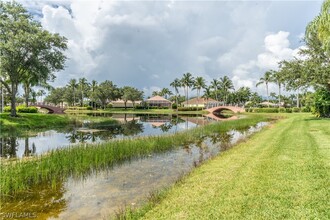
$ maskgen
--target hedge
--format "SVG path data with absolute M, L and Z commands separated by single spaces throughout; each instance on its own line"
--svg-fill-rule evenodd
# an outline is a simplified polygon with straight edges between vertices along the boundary
M 178 107 L 178 109 L 177 107 L 178 111 L 196 111 L 204 109 L 201 107 Z
M 16 109 L 17 112 L 20 113 L 37 113 L 38 111 L 37 107 L 29 107 L 21 106 L 17 106 Z M 4 106 L 4 112 L 9 112 L 11 111 L 11 107 L 10 106 L 6 106 L 5 108 Z

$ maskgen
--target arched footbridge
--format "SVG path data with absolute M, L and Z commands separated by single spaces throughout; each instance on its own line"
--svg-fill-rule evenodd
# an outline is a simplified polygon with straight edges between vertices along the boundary
M 229 110 L 235 113 L 238 113 L 245 112 L 245 109 L 240 107 L 234 106 L 216 106 L 218 107 L 214 107 L 206 109 L 204 109 L 211 113 L 220 112 L 225 110 Z
M 53 106 L 42 104 L 37 104 L 33 105 L 33 106 L 46 109 L 49 111 L 49 114 L 64 114 L 64 112 L 66 109 L 64 108 Z

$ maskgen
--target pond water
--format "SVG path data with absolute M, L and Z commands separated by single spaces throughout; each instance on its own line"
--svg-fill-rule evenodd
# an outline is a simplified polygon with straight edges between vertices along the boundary
M 149 155 L 146 157 L 124 162 L 106 170 L 97 172 L 81 178 L 70 178 L 66 181 L 57 183 L 56 187 L 47 185 L 39 185 L 36 189 L 32 189 L 27 193 L 11 200 L 5 201 L 2 205 L 2 213 L 20 212 L 29 213 L 39 219 L 108 219 L 127 206 L 140 206 L 152 192 L 154 192 L 172 184 L 182 176 L 186 174 L 194 167 L 211 157 L 215 156 L 228 149 L 234 144 L 255 132 L 259 131 L 267 123 L 260 123 L 243 130 L 231 130 L 231 131 L 204 137 L 196 143 L 163 153 Z M 195 126 L 198 124 L 193 124 L 190 126 Z
M 100 143 L 102 142 L 120 138 L 130 138 L 138 136 L 159 135 L 166 133 L 173 133 L 198 126 L 205 125 L 215 120 L 201 115 L 188 116 L 186 115 L 144 115 L 122 114 L 92 114 L 88 116 L 90 117 L 102 118 L 104 121 L 107 118 L 112 119 L 105 122 L 96 122 L 87 118 L 82 125 L 74 127 L 70 126 L 64 128 L 60 128 L 36 132 L 17 135 L 13 134 L 5 136 L 0 136 L 0 157 L 11 158 L 16 157 L 21 158 L 27 156 L 39 155 L 53 149 L 68 147 L 68 146 L 81 143 Z M 79 115 L 75 117 L 81 117 L 87 115 Z

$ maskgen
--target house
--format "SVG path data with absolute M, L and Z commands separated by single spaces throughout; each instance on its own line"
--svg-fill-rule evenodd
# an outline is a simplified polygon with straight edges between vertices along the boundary
M 172 104 L 171 101 L 168 100 L 160 96 L 155 96 L 153 97 L 152 97 L 146 100 L 147 105 L 150 107 L 166 107 L 170 108 Z
M 213 99 L 209 98 L 207 99 L 200 97 L 199 99 L 195 98 L 189 100 L 182 103 L 180 104 L 184 107 L 193 107 L 206 108 L 210 108 L 221 105 L 219 104 L 221 103 Z
M 125 102 L 123 100 L 119 99 L 120 100 L 112 101 L 111 103 L 113 108 L 124 108 L 125 106 Z M 127 101 L 126 103 L 126 107 L 129 108 L 134 108 L 132 107 L 137 106 L 141 104 L 143 102 L 141 101 L 135 101 L 133 106 L 133 102 L 131 101 Z

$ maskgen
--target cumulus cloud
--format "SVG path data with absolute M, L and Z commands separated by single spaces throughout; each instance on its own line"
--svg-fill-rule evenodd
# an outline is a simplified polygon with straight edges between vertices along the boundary
M 218 78 L 226 75 L 233 79 L 236 86 L 253 86 L 263 70 L 276 67 L 277 62 L 284 58 L 290 58 L 296 51 L 290 47 L 290 37 L 300 35 L 304 30 L 304 24 L 300 25 L 293 23 L 293 28 L 302 27 L 296 32 L 289 36 L 290 28 L 286 32 L 272 29 L 268 24 L 273 24 L 278 17 L 278 8 L 282 9 L 281 16 L 286 16 L 285 25 L 292 14 L 292 10 L 286 9 L 286 2 L 277 3 L 262 1 L 188 1 L 143 1 L 63 0 L 44 1 L 34 0 L 20 0 L 41 22 L 44 27 L 50 31 L 59 33 L 68 39 L 68 47 L 66 69 L 57 74 L 57 79 L 53 85 L 62 87 L 71 78 L 85 77 L 89 80 L 112 80 L 119 86 L 129 85 L 142 89 L 149 94 L 155 89 L 166 87 L 176 78 L 180 78 L 183 73 L 190 72 L 195 76 L 202 76 L 209 82 L 214 78 Z M 311 3 L 306 2 L 295 5 L 297 11 L 310 10 Z M 320 7 L 316 6 L 315 11 L 316 15 Z M 272 32 L 276 34 L 266 34 Z
M 237 87 L 244 86 L 253 87 L 265 71 L 270 70 L 277 70 L 279 62 L 285 60 L 290 60 L 298 56 L 298 52 L 301 48 L 290 49 L 290 43 L 289 39 L 290 32 L 280 31 L 278 33 L 272 34 L 268 34 L 264 39 L 264 51 L 257 55 L 256 59 L 243 64 L 238 65 L 233 71 L 234 75 L 232 79 L 234 83 Z M 264 92 L 262 87 L 258 91 Z M 259 77 L 257 78 L 257 74 Z

